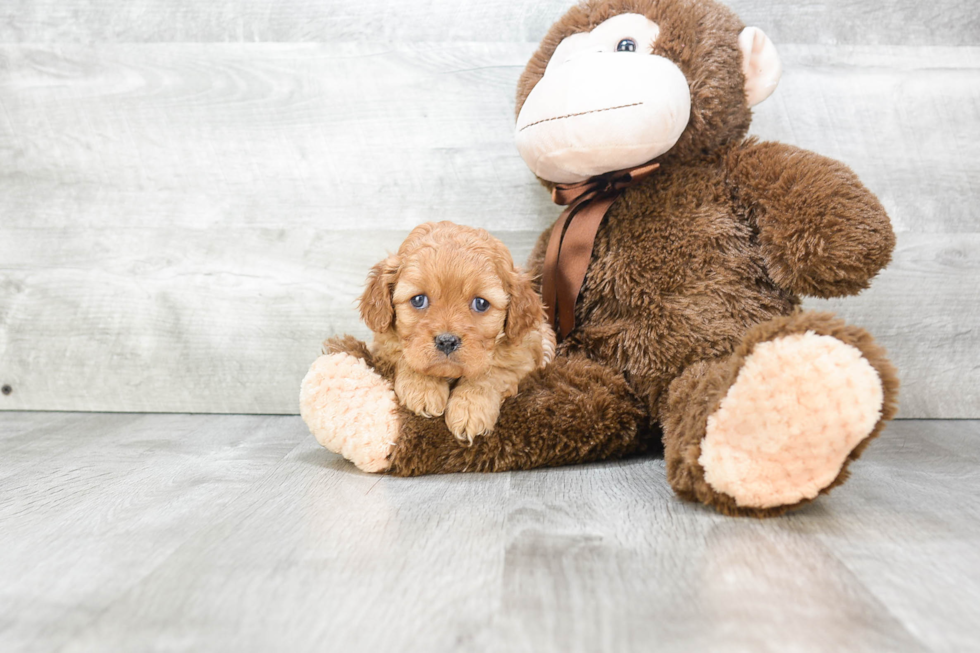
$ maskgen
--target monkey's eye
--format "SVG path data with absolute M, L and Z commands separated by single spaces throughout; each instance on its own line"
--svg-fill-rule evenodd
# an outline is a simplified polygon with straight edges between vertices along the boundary
M 627 38 L 620 41 L 617 46 L 617 52 L 636 52 L 636 43 L 632 38 Z
M 490 307 L 490 303 L 485 299 L 480 297 L 475 297 L 471 303 L 471 308 L 478 313 L 482 313 L 487 311 Z
M 419 309 L 423 309 L 428 306 L 429 302 L 427 295 L 423 294 L 418 295 L 414 296 L 410 299 L 410 303 L 414 308 Z

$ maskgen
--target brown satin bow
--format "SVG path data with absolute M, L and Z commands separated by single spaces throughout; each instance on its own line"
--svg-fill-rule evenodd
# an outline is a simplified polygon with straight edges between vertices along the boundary
M 603 174 L 575 184 L 556 185 L 552 192 L 552 199 L 557 204 L 567 206 L 553 227 L 543 264 L 542 295 L 546 307 L 549 323 L 553 325 L 560 341 L 575 327 L 575 306 L 590 261 L 596 233 L 607 211 L 622 191 L 630 185 L 648 176 L 659 167 L 658 162 Z

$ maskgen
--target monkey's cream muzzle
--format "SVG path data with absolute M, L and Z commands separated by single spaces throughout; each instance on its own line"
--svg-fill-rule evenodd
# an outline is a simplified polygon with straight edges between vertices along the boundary
M 516 122 L 516 141 L 519 152 L 531 170 L 542 179 L 559 183 L 574 183 L 611 171 L 637 166 L 665 153 L 677 142 L 688 124 L 691 102 L 687 80 L 676 64 L 665 58 L 651 54 L 585 51 L 549 68 L 527 98 Z

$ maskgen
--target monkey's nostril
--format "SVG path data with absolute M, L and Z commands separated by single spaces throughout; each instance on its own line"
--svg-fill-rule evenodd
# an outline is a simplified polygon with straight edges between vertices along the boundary
M 453 334 L 447 333 L 436 336 L 434 340 L 436 348 L 446 355 L 449 355 L 460 347 L 461 341 L 459 337 Z

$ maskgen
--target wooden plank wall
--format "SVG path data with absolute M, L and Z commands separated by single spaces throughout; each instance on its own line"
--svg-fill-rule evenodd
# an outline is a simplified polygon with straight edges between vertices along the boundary
M 567 0 L 243 0 L 221 3 L 174 0 L 7 0 L 0 7 L 0 382 L 13 390 L 0 398 L 1 409 L 295 413 L 298 383 L 324 336 L 345 331 L 364 334 L 352 304 L 368 269 L 422 220 L 447 219 L 490 228 L 523 260 L 537 234 L 558 214 L 516 153 L 511 139 L 515 81 L 546 28 L 572 3 Z M 780 90 L 756 111 L 753 132 L 841 159 L 853 167 L 886 204 L 900 236 L 893 265 L 861 297 L 808 305 L 830 308 L 871 329 L 891 351 L 904 380 L 903 417 L 980 417 L 980 15 L 973 0 L 803 0 L 731 0 L 745 22 L 763 27 L 780 47 L 786 69 Z

